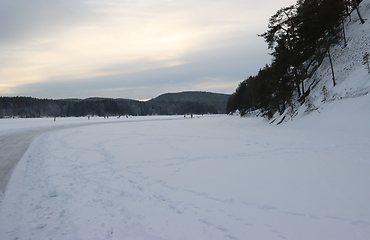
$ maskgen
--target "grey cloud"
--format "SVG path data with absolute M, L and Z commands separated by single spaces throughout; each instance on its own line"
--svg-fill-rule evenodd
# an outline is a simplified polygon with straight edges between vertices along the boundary
M 29 37 L 33 37 L 42 34 L 49 34 L 60 29 L 61 28 L 73 25 L 77 21 L 81 20 L 92 14 L 91 9 L 84 2 L 77 0 L 27 0 L 0 0 L 0 42 L 4 43 L 25 40 Z
M 109 66 L 99 69 L 93 69 L 94 73 L 102 73 L 106 76 L 86 79 L 64 79 L 60 77 L 49 77 L 53 79 L 43 79 L 43 83 L 35 83 L 22 85 L 12 89 L 16 94 L 43 98 L 61 98 L 74 97 L 83 98 L 95 96 L 108 97 L 118 97 L 139 99 L 152 98 L 169 91 L 202 90 L 207 89 L 196 89 L 197 86 L 205 86 L 212 83 L 212 79 L 222 79 L 226 82 L 242 81 L 251 75 L 255 75 L 265 64 L 270 62 L 266 46 L 262 39 L 257 40 L 256 34 L 264 30 L 260 30 L 252 35 L 246 29 L 251 26 L 243 22 L 239 23 L 239 18 L 231 19 L 226 16 L 234 9 L 232 8 L 221 18 L 210 18 L 208 22 L 199 21 L 195 19 L 185 26 L 194 25 L 205 31 L 209 30 L 211 35 L 198 35 L 207 39 L 195 49 L 190 49 L 188 55 L 182 55 L 177 59 L 172 60 L 185 63 L 174 67 L 158 68 L 159 64 L 150 62 L 150 60 L 123 64 L 118 61 Z M 185 8 L 179 14 L 186 15 L 193 11 L 202 11 L 207 12 L 208 0 L 200 2 L 201 7 L 194 10 L 195 1 L 167 4 L 160 6 L 152 3 L 145 5 L 145 2 L 135 1 L 99 1 L 65 0 L 0 0 L 0 47 L 12 42 L 21 41 L 11 46 L 22 46 L 22 42 L 32 42 L 30 38 L 52 35 L 58 31 L 66 30 L 70 27 L 97 24 L 116 24 L 114 16 L 123 15 L 126 21 L 121 19 L 119 23 L 130 26 L 131 22 L 149 18 L 155 18 L 160 13 L 167 13 L 180 8 Z M 152 63 L 152 70 L 123 74 L 116 74 L 122 70 L 135 69 L 141 66 L 149 67 Z M 237 84 L 232 88 L 209 86 L 209 90 L 229 93 L 235 90 Z M 130 12 L 129 4 L 141 4 L 139 10 Z M 152 7 L 162 9 L 159 11 L 145 11 Z M 46 48 L 43 43 L 29 48 L 41 47 Z M 3 55 L 0 61 L 8 62 Z M 204 15 L 200 14 L 196 16 L 203 19 Z M 100 21 L 108 16 L 108 21 Z M 168 15 L 175 18 L 176 10 L 173 15 Z M 256 30 L 261 28 L 253 26 Z M 213 40 L 208 41 L 207 36 Z
M 258 69 L 264 66 L 268 61 L 267 50 L 262 51 L 254 45 L 249 47 L 256 50 L 252 51 L 247 49 L 246 46 L 236 46 L 233 48 L 226 48 L 215 51 L 211 51 L 198 55 L 189 55 L 184 60 L 189 63 L 177 66 L 156 69 L 127 74 L 123 74 L 70 81 L 64 81 L 64 79 L 55 79 L 52 81 L 41 83 L 36 83 L 19 86 L 15 91 L 22 95 L 53 99 L 74 97 L 83 98 L 96 96 L 103 97 L 140 99 L 152 98 L 166 92 L 178 92 L 186 90 L 208 90 L 206 89 L 195 89 L 194 86 L 200 84 L 212 84 L 211 78 L 222 78 L 226 81 L 241 81 L 248 77 L 257 73 Z M 235 90 L 237 84 L 230 89 L 209 87 L 213 91 L 226 93 L 230 93 Z M 121 69 L 129 66 L 117 65 L 108 69 L 102 69 L 102 71 L 114 71 L 114 68 Z

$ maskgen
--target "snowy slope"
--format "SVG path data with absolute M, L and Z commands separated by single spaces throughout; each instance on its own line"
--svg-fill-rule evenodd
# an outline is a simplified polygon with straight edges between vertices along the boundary
M 340 101 L 349 98 L 358 98 L 359 104 L 365 101 L 361 97 L 370 93 L 370 75 L 365 65 L 362 64 L 364 53 L 370 53 L 370 0 L 364 0 L 359 7 L 362 17 L 367 20 L 365 24 L 361 24 L 356 11 L 352 12 L 351 17 L 345 20 L 345 29 L 347 42 L 347 46 L 344 48 L 344 41 L 337 45 L 331 47 L 331 52 L 334 68 L 337 86 L 333 87 L 332 74 L 328 57 L 324 60 L 322 64 L 315 73 L 312 78 L 307 81 L 305 89 L 312 85 L 311 92 L 305 104 L 301 106 L 293 117 L 302 117 L 313 111 L 324 113 L 326 108 L 331 108 L 333 101 Z M 287 121 L 291 120 L 291 116 L 284 119 Z M 369 110 L 365 108 L 359 111 L 364 111 Z M 279 121 L 275 121 L 277 124 Z

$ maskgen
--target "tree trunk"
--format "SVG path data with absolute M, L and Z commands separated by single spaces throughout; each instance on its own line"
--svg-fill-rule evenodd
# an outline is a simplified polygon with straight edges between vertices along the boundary
M 344 43 L 344 47 L 347 47 L 346 35 L 344 23 L 344 21 L 342 18 L 342 27 L 343 33 Z
M 298 97 L 301 97 L 302 94 L 304 94 L 304 92 L 302 93 L 300 89 L 300 80 L 298 79 L 297 68 L 298 67 L 294 66 L 293 75 L 295 76 L 293 76 L 297 89 L 298 93 Z
M 336 86 L 336 82 L 335 77 L 333 65 L 330 51 L 330 46 L 328 50 L 329 59 L 331 67 L 332 75 L 333 82 L 333 86 Z
M 358 7 L 357 0 L 353 0 L 353 3 L 356 10 L 358 14 L 360 20 L 363 25 L 365 22 L 361 15 L 359 10 Z
M 302 94 L 305 99 L 305 90 L 304 85 L 304 81 L 302 78 L 301 82 Z
M 300 90 L 299 81 L 295 81 L 298 94 L 298 97 L 302 97 L 300 96 L 302 95 Z

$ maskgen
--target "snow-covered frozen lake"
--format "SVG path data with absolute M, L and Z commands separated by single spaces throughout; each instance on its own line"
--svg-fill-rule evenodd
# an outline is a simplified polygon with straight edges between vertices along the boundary
M 336 117 L 344 110 L 343 103 L 338 111 L 333 103 L 319 121 L 315 114 L 280 126 L 273 126 L 259 118 L 242 118 L 235 116 L 197 116 L 193 118 L 180 116 L 134 117 L 130 118 L 90 119 L 96 123 L 105 122 L 110 124 L 92 124 L 46 132 L 37 136 L 13 172 L 0 211 L 0 239 L 126 239 L 175 240 L 260 239 L 267 240 L 282 239 L 301 240 L 322 239 L 351 240 L 370 239 L 370 131 L 365 120 Z M 0 134 L 23 131 L 35 127 L 39 128 L 43 126 L 83 124 L 87 122 L 87 118 L 58 119 L 54 123 L 52 119 L 1 119 Z M 350 100 L 343 100 L 348 106 L 348 111 L 356 111 Z

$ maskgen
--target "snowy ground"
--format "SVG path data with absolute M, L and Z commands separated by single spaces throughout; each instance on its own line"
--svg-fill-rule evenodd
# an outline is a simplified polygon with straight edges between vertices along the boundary
M 102 121 L 98 118 L 91 119 L 91 121 L 86 121 L 81 118 L 80 119 L 72 118 L 64 118 L 53 121 L 53 118 L 33 119 L 20 119 L 18 118 L 14 119 L 2 120 L 0 126 L 0 203 L 1 203 L 8 181 L 14 169 L 36 136 L 51 130 L 58 130 L 92 124 L 104 123 L 108 122 L 106 120 Z
M 269 125 L 265 120 L 258 118 L 242 118 L 234 116 L 198 116 L 192 119 L 179 116 L 163 117 L 137 117 L 105 120 L 110 124 L 100 124 L 61 129 L 44 133 L 35 139 L 15 169 L 0 209 L 0 239 L 123 239 L 178 240 L 257 239 L 271 240 L 276 239 L 318 239 L 370 239 L 370 128 L 365 125 L 369 115 L 370 97 L 366 95 L 355 99 L 346 99 L 326 105 L 325 112 L 318 117 L 313 113 L 306 117 L 278 126 Z M 53 121 L 46 119 L 24 120 L 24 131 L 37 121 Z M 82 123 L 88 119 L 58 119 L 57 122 Z M 0 123 L 11 126 L 16 119 L 6 119 Z M 351 114 L 362 110 L 361 118 L 351 118 Z M 100 119 L 92 121 L 105 122 Z

